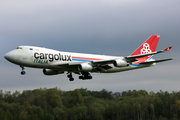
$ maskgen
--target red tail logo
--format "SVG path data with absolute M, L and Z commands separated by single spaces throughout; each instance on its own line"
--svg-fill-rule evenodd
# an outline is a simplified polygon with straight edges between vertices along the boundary
M 147 54 L 152 52 L 150 48 L 150 45 L 148 43 L 144 43 L 143 46 L 143 48 L 141 50 L 141 54 Z

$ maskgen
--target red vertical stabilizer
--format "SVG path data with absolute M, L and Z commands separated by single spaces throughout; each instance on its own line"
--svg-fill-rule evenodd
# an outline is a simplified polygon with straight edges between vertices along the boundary
M 153 35 L 151 36 L 138 48 L 133 52 L 130 56 L 138 55 L 145 54 L 153 52 L 155 52 L 156 48 L 157 45 L 160 37 L 160 35 Z M 141 57 L 143 58 L 137 58 L 138 62 L 144 62 L 151 59 L 152 58 L 152 54 L 151 56 Z

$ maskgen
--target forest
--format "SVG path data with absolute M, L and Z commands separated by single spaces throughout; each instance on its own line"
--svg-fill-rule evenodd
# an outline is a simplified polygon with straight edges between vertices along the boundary
M 25 90 L 21 92 L 17 91 L 13 92 L 0 90 L 0 120 L 180 120 L 180 91 L 173 91 L 171 94 L 167 91 L 163 92 L 162 90 L 156 93 L 152 92 L 148 92 L 145 90 L 130 90 L 119 92 L 114 92 L 103 89 L 100 91 L 92 91 L 85 88 L 76 89 L 71 91 L 63 91 L 59 88 L 49 88 L 51 89 L 43 88 L 32 90 Z

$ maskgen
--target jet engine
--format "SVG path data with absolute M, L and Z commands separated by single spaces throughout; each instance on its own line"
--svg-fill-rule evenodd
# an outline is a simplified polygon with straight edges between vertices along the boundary
M 46 75 L 52 75 L 63 74 L 65 72 L 63 71 L 54 70 L 48 69 L 43 69 L 43 73 Z
M 117 67 L 124 67 L 129 66 L 129 62 L 128 64 L 125 60 L 121 59 L 116 59 L 113 63 L 114 66 Z
M 83 63 L 78 66 L 78 70 L 84 72 L 88 72 L 92 71 L 93 68 L 91 64 L 89 63 Z

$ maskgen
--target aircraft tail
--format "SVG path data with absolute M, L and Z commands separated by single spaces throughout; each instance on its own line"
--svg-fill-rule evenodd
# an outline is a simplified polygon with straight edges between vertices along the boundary
M 137 48 L 130 56 L 138 55 L 145 54 L 153 52 L 155 52 L 156 48 L 157 45 L 160 37 L 160 35 L 154 35 L 150 36 L 139 48 Z M 138 62 L 145 62 L 151 60 L 151 58 L 154 56 L 152 55 L 144 57 L 140 58 L 137 58 Z

